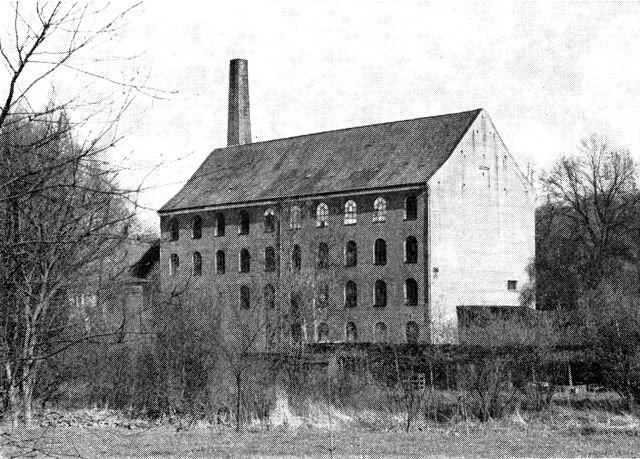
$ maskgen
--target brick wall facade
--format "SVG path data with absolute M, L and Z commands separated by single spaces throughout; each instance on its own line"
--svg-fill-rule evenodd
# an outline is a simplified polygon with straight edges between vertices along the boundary
M 401 191 L 389 191 L 292 201 L 284 201 L 256 206 L 227 208 L 162 216 L 161 281 L 164 286 L 189 279 L 193 295 L 211 298 L 212 308 L 235 309 L 244 320 L 253 325 L 266 314 L 262 288 L 269 283 L 277 288 L 278 309 L 286 315 L 293 291 L 302 294 L 303 334 L 308 341 L 317 341 L 317 325 L 322 322 L 329 326 L 329 342 L 346 340 L 346 324 L 351 321 L 357 326 L 358 341 L 374 341 L 375 323 L 386 323 L 388 340 L 399 342 L 405 341 L 405 324 L 410 321 L 418 323 L 421 340 L 427 340 L 424 270 L 424 208 L 423 189 L 414 188 Z M 419 240 L 417 263 L 404 263 L 404 244 L 409 235 Z M 410 277 L 418 283 L 418 305 L 405 305 L 404 284 Z M 384 266 L 375 265 L 373 258 L 374 243 L 379 237 L 387 244 L 387 260 Z M 387 303 L 385 307 L 374 306 L 374 285 L 377 280 L 383 280 L 387 287 Z M 356 307 L 345 307 L 344 288 L 349 279 L 359 287 Z M 353 225 L 344 225 L 344 205 L 348 199 L 357 203 L 357 222 Z M 268 246 L 274 247 L 278 254 L 277 270 L 265 272 L 264 250 Z M 327 227 L 316 228 L 316 208 L 321 201 L 330 207 Z M 374 201 L 379 197 L 386 199 L 386 221 L 373 223 Z M 330 255 L 328 268 L 317 268 L 317 249 L 320 242 L 327 243 Z M 357 266 L 345 267 L 345 247 L 349 240 L 357 244 Z M 264 212 L 269 208 L 274 209 L 278 218 L 276 231 L 266 234 L 264 226 Z M 417 219 L 405 220 L 405 198 L 410 195 L 417 197 Z M 251 294 L 251 309 L 247 311 L 238 310 L 241 285 L 249 286 Z M 294 204 L 302 208 L 301 229 L 292 230 L 289 225 L 290 209 Z M 251 255 L 251 270 L 247 273 L 239 272 L 239 252 L 246 247 Z M 217 211 L 225 215 L 226 228 L 224 237 L 214 236 L 214 218 Z M 192 255 L 196 250 L 203 256 L 202 276 L 192 277 Z M 250 217 L 249 235 L 238 235 L 240 210 L 248 212 Z M 191 224 L 194 215 L 199 215 L 203 222 L 201 239 L 192 239 Z M 318 304 L 318 285 L 327 284 L 329 291 L 328 307 L 320 308 Z M 291 257 L 294 244 L 300 245 L 302 264 L 300 272 L 293 270 Z M 225 251 L 226 267 L 224 274 L 216 274 L 215 254 L 219 249 Z M 172 218 L 177 218 L 180 226 L 180 239 L 170 242 L 169 225 Z M 177 254 L 181 260 L 178 276 L 170 277 L 170 254 Z

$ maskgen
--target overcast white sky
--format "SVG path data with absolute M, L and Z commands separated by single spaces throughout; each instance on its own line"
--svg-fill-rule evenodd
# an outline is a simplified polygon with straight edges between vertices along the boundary
M 128 164 L 143 169 L 126 180 L 138 180 L 145 169 L 161 164 L 144 182 L 149 187 L 142 197 L 142 203 L 152 209 L 158 209 L 179 189 L 213 148 L 226 146 L 228 60 L 238 57 L 249 60 L 252 133 L 256 141 L 360 125 L 481 108 L 487 109 L 512 154 L 523 165 L 528 158 L 545 167 L 558 153 L 571 151 L 581 137 L 591 132 L 606 133 L 618 143 L 629 148 L 637 159 L 640 154 L 640 3 L 532 2 L 505 3 L 300 1 L 212 2 L 147 1 L 130 17 L 130 27 L 114 51 L 128 50 L 145 51 L 138 63 L 151 71 L 148 84 L 178 93 L 165 101 L 139 98 L 132 109 L 134 122 L 127 137 L 119 144 L 117 154 L 130 157 Z M 154 211 L 143 214 L 152 225 L 157 223 Z

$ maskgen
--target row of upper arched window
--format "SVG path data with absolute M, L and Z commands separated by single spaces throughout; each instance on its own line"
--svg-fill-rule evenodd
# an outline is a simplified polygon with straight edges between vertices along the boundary
M 414 344 L 418 343 L 419 339 L 419 325 L 413 321 L 408 321 L 405 326 L 405 338 L 407 343 Z M 320 322 L 316 328 L 316 338 L 318 342 L 324 342 L 331 341 L 331 331 L 329 325 L 324 322 Z M 355 342 L 359 340 L 358 333 L 358 329 L 356 323 L 351 321 L 346 323 L 344 330 L 344 339 L 348 342 Z M 377 322 L 374 327 L 374 340 L 378 342 L 385 342 L 388 340 L 387 325 L 383 322 Z
M 385 222 L 387 217 L 387 201 L 382 197 L 378 197 L 374 202 L 373 223 Z M 344 206 L 344 225 L 353 225 L 357 223 L 357 203 L 353 200 L 347 200 Z M 329 215 L 329 206 L 321 201 L 316 208 L 316 228 L 328 227 Z M 404 207 L 404 220 L 415 220 L 417 216 L 417 199 L 415 195 L 406 196 Z M 268 208 L 264 214 L 264 232 L 269 233 L 274 232 L 276 228 L 276 214 L 274 208 Z M 291 230 L 301 229 L 302 211 L 299 206 L 293 206 L 290 211 L 289 226 Z M 238 221 L 238 235 L 244 235 L 249 234 L 250 226 L 250 214 L 246 211 L 240 211 Z M 224 214 L 219 212 L 214 217 L 214 236 L 220 237 L 225 235 L 226 224 Z M 195 215 L 191 221 L 192 239 L 200 239 L 202 235 L 202 217 Z M 180 224 L 178 218 L 172 218 L 169 225 L 170 240 L 175 241 L 180 238 Z
M 418 263 L 418 243 L 416 237 L 408 236 L 404 244 L 404 263 Z M 356 241 L 348 241 L 344 250 L 344 267 L 355 267 L 358 263 L 358 253 Z M 374 265 L 387 265 L 387 253 L 386 242 L 382 239 L 377 239 L 374 244 L 373 259 Z M 330 255 L 328 243 L 322 242 L 318 245 L 317 260 L 317 268 L 326 268 L 330 267 Z M 268 245 L 264 250 L 264 271 L 275 271 L 277 267 L 277 255 L 274 247 Z M 249 272 L 251 268 L 251 256 L 248 249 L 242 248 L 239 253 L 238 272 Z M 292 247 L 291 260 L 291 268 L 295 271 L 301 270 L 302 264 L 302 255 L 300 246 L 296 244 Z M 224 251 L 218 250 L 215 254 L 215 270 L 217 274 L 224 274 L 226 270 L 226 259 Z M 203 261 L 201 252 L 194 252 L 192 256 L 192 275 L 201 277 Z M 177 275 L 180 262 L 178 254 L 171 254 L 170 259 L 170 275 Z

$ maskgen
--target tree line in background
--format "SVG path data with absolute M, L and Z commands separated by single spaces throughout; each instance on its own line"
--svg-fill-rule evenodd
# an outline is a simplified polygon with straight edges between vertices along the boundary
M 32 88 L 56 72 L 72 69 L 95 42 L 116 32 L 129 10 L 111 17 L 87 33 L 87 17 L 102 19 L 104 11 L 55 3 L 37 7 L 30 21 L 15 5 L 15 42 L 0 41 L 0 50 L 9 78 L 0 112 L 0 285 L 0 412 L 6 418 L 32 424 L 34 401 L 62 406 L 109 406 L 152 417 L 173 416 L 208 417 L 224 423 L 233 418 L 238 429 L 252 418 L 267 419 L 283 393 L 300 410 L 313 400 L 328 404 L 350 404 L 357 408 L 376 406 L 404 411 L 407 430 L 419 412 L 437 420 L 472 417 L 483 420 L 498 417 L 518 406 L 540 409 L 550 402 L 543 382 L 561 372 L 587 368 L 580 377 L 618 392 L 632 411 L 640 394 L 640 314 L 639 309 L 640 195 L 636 186 L 638 168 L 630 153 L 595 135 L 584 140 L 575 153 L 561 157 L 539 177 L 540 202 L 536 212 L 536 258 L 530 266 L 535 279 L 522 293 L 523 304 L 535 301 L 540 315 L 522 319 L 485 318 L 467 329 L 456 331 L 468 345 L 457 348 L 423 346 L 353 345 L 340 350 L 304 347 L 300 338 L 258 359 L 253 351 L 262 336 L 294 336 L 302 323 L 317 320 L 322 313 L 304 306 L 318 295 L 317 287 L 335 282 L 326 271 L 281 278 L 283 297 L 252 309 L 249 322 L 245 311 L 223 299 L 215 289 L 189 297 L 189 283 L 164 291 L 145 313 L 150 328 L 133 332 L 127 329 L 120 296 L 129 268 L 125 254 L 135 216 L 136 190 L 125 189 L 117 182 L 118 168 L 110 163 L 107 153 L 119 139 L 117 122 L 135 94 L 148 89 L 128 82 L 116 85 L 125 96 L 98 129 L 81 141 L 93 119 L 86 107 L 103 107 L 108 102 L 53 98 L 41 109 L 28 97 Z M 297 308 L 292 308 L 289 295 L 296 287 L 301 293 Z M 454 391 L 442 401 L 432 387 Z M 310 250 L 318 245 L 310 238 Z

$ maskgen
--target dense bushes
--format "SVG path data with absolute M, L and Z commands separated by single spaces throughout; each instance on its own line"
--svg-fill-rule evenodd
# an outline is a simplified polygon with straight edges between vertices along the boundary
M 220 331 L 217 317 L 206 316 L 207 308 L 176 302 L 157 324 L 159 331 L 152 339 L 115 344 L 87 343 L 61 354 L 44 369 L 37 395 L 41 401 L 68 407 L 95 406 L 122 409 L 136 416 L 200 419 L 231 424 L 238 428 L 258 420 L 268 427 L 271 423 L 270 414 L 283 402 L 294 413 L 305 415 L 310 403 L 346 408 L 358 413 L 375 412 L 400 417 L 406 430 L 425 420 L 441 422 L 471 420 L 483 422 L 499 419 L 521 410 L 538 411 L 549 407 L 554 385 L 594 383 L 616 391 L 627 400 L 636 401 L 638 373 L 631 363 L 637 343 L 622 342 L 624 327 L 630 327 L 633 303 L 627 303 L 627 315 L 608 315 L 608 321 L 586 315 L 581 328 L 589 326 L 591 345 L 568 346 L 555 337 L 558 333 L 545 321 L 523 324 L 514 319 L 486 321 L 466 335 L 494 346 L 464 345 L 389 345 L 361 344 L 308 346 L 289 353 L 255 354 L 212 339 L 211 335 Z M 570 330 L 576 323 L 561 321 L 561 330 Z M 617 359 L 606 360 L 606 355 L 617 351 Z M 518 327 L 529 328 L 520 334 Z M 603 299 L 594 296 L 594 304 Z

